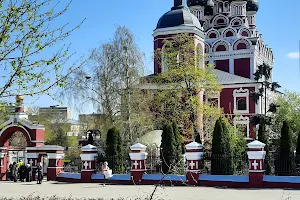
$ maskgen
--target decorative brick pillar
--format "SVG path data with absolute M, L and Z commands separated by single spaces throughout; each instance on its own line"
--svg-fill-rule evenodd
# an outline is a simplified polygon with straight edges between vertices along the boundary
M 64 149 L 60 147 L 58 147 L 55 153 L 47 153 L 49 164 L 48 162 L 47 175 L 47 180 L 50 181 L 55 181 L 57 178 L 58 174 L 62 171 L 63 171 L 64 155 Z
M 30 164 L 32 171 L 32 175 L 31 180 L 35 181 L 36 176 L 34 175 L 36 175 L 37 165 L 39 157 L 39 153 L 26 152 L 28 153 L 26 153 L 27 163 Z
M 146 174 L 147 169 L 146 168 L 146 161 L 148 154 L 146 151 L 146 146 L 142 144 L 138 143 L 130 147 L 131 153 L 129 153 L 131 161 L 131 176 L 134 182 L 134 184 L 139 184 L 141 181 L 144 174 Z
M 82 154 L 80 155 L 82 163 L 81 178 L 82 181 L 85 182 L 91 182 L 92 174 L 95 173 L 96 167 L 97 148 L 94 146 L 89 144 L 81 148 L 82 150 Z
M 7 148 L 5 147 L 0 147 L 0 180 L 6 180 L 7 176 L 6 178 L 6 172 L 8 168 L 7 159 Z
M 187 172 L 186 176 L 187 184 L 192 185 L 197 185 L 198 183 L 199 176 L 201 172 L 201 159 L 203 155 L 203 145 L 196 142 L 194 142 L 187 144 L 185 147 L 186 151 L 185 155 L 187 162 Z
M 264 161 L 266 153 L 264 150 L 265 144 L 260 142 L 256 140 L 248 144 L 248 150 L 247 155 L 248 153 L 249 167 L 249 183 L 251 187 L 263 187 L 263 183 L 264 169 Z

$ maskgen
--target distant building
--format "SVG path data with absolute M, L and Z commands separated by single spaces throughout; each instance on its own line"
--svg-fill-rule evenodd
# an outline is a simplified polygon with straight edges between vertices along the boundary
M 86 130 L 91 130 L 95 129 L 98 130 L 102 128 L 100 127 L 104 124 L 103 122 L 105 119 L 105 114 L 93 113 L 91 114 L 79 114 L 79 120 L 80 122 L 85 124 L 86 126 Z
M 51 106 L 49 107 L 40 107 L 39 110 L 39 114 L 42 115 L 52 115 L 56 117 L 54 118 L 58 118 L 62 120 L 72 120 L 72 110 L 70 108 L 66 107 Z

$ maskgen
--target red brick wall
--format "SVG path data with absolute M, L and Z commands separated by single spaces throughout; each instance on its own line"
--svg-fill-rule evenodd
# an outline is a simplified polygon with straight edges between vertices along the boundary
M 250 58 L 243 58 L 239 59 L 235 59 L 234 62 L 234 74 L 240 76 L 247 78 L 250 78 Z

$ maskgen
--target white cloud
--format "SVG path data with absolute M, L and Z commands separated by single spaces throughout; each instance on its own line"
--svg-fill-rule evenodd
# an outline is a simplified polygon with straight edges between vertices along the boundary
M 291 59 L 299 59 L 300 57 L 300 52 L 289 52 L 291 53 L 287 54 L 287 57 Z

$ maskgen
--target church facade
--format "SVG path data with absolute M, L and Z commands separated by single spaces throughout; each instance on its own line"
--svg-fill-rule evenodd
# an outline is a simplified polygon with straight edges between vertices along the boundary
M 163 41 L 177 34 L 186 33 L 193 36 L 197 50 L 203 55 L 203 67 L 207 64 L 213 64 L 215 67 L 214 72 L 219 83 L 222 87 L 222 91 L 214 97 L 209 99 L 204 99 L 207 101 L 213 101 L 218 107 L 222 108 L 225 115 L 232 120 L 235 127 L 242 128 L 246 139 L 251 140 L 256 139 L 256 135 L 253 127 L 250 122 L 250 117 L 255 114 L 263 114 L 265 109 L 264 98 L 260 97 L 257 103 L 251 98 L 251 93 L 256 92 L 261 88 L 261 82 L 254 80 L 254 74 L 260 65 L 264 63 L 272 67 L 274 59 L 272 49 L 265 44 L 262 36 L 258 31 L 256 24 L 256 15 L 259 9 L 259 4 L 256 0 L 187 0 L 186 4 L 183 0 L 174 0 L 174 6 L 159 19 L 157 26 L 153 33 L 154 41 L 154 51 L 158 48 L 163 49 Z M 156 60 L 154 63 L 154 74 L 163 73 L 165 69 Z

